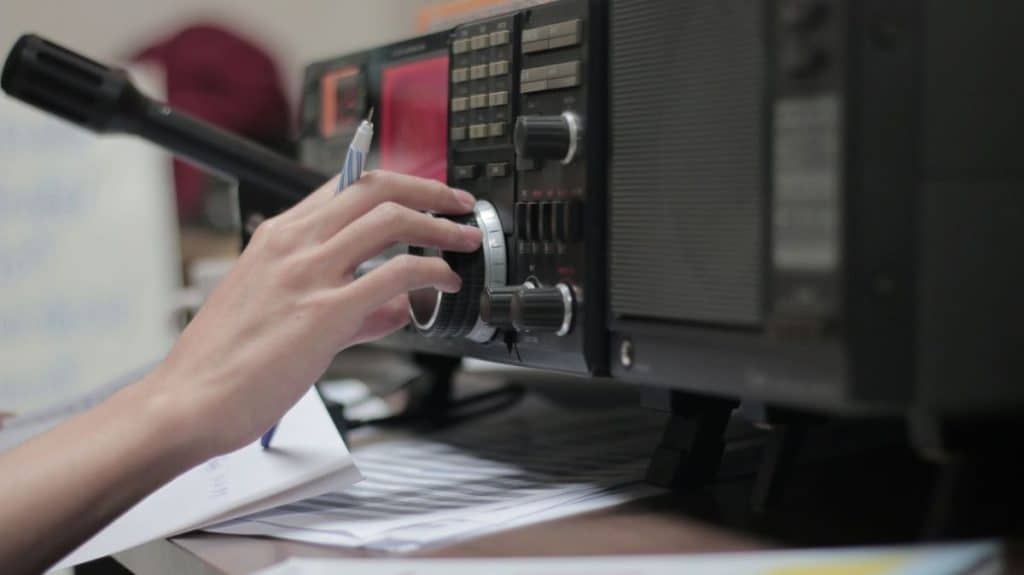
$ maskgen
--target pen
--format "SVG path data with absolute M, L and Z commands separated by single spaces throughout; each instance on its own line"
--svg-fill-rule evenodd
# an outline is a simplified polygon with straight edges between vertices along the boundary
M 374 109 L 371 107 L 367 116 L 360 124 L 349 146 L 339 179 L 335 195 L 339 194 L 361 177 L 370 148 L 374 131 L 372 120 Z M 268 448 L 277 428 L 276 424 L 261 436 L 260 443 L 264 450 Z

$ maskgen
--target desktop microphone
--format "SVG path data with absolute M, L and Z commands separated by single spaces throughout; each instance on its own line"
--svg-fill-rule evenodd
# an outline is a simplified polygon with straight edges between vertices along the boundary
M 124 70 L 108 67 L 30 33 L 21 37 L 12 48 L 4 66 L 0 86 L 11 96 L 94 132 L 132 134 L 150 141 L 190 161 L 241 182 L 252 185 L 259 191 L 289 204 L 294 203 L 325 182 L 328 176 L 302 166 L 261 146 L 176 110 L 141 93 Z

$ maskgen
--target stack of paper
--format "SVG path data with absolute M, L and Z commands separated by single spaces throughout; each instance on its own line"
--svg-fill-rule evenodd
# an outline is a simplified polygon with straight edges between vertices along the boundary
M 183 474 L 142 501 L 62 561 L 57 567 L 66 567 L 124 550 L 152 540 L 195 529 L 202 526 L 340 489 L 359 481 L 361 477 L 318 395 L 311 389 L 281 420 L 271 449 L 264 450 L 257 441 L 237 451 L 211 460 Z
M 344 490 L 219 525 L 208 530 L 221 533 L 263 535 L 323 544 L 403 552 L 451 542 L 500 530 L 617 504 L 625 501 L 664 492 L 643 483 L 644 472 L 665 420 L 660 414 L 638 409 L 598 410 L 565 410 L 532 399 L 510 413 L 464 424 L 452 430 L 428 436 L 377 443 L 355 451 L 354 457 L 368 480 Z
M 366 559 L 292 559 L 263 571 L 258 575 L 326 575 L 340 573 L 348 575 L 472 575 L 485 573 L 489 575 L 673 575 L 681 573 L 712 575 L 985 575 L 1001 572 L 1000 546 L 994 543 L 966 543 L 946 545 L 887 547 L 852 549 L 778 551 L 683 555 L 542 558 L 538 559 L 428 559 L 410 560 Z

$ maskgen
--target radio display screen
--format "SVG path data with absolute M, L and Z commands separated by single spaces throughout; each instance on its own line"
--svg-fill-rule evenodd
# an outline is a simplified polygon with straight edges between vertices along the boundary
M 379 144 L 379 166 L 383 169 L 445 182 L 447 177 L 448 54 L 443 53 L 383 67 L 381 78 L 378 140 Z

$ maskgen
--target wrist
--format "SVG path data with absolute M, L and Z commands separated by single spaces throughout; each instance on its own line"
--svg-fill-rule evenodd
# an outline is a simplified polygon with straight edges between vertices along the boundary
M 120 391 L 111 400 L 115 405 L 115 409 L 133 419 L 143 444 L 148 445 L 166 461 L 174 462 L 176 467 L 187 469 L 218 454 L 211 447 L 204 429 L 208 419 L 203 416 L 196 404 L 174 392 L 174 385 L 159 367 L 139 382 Z

